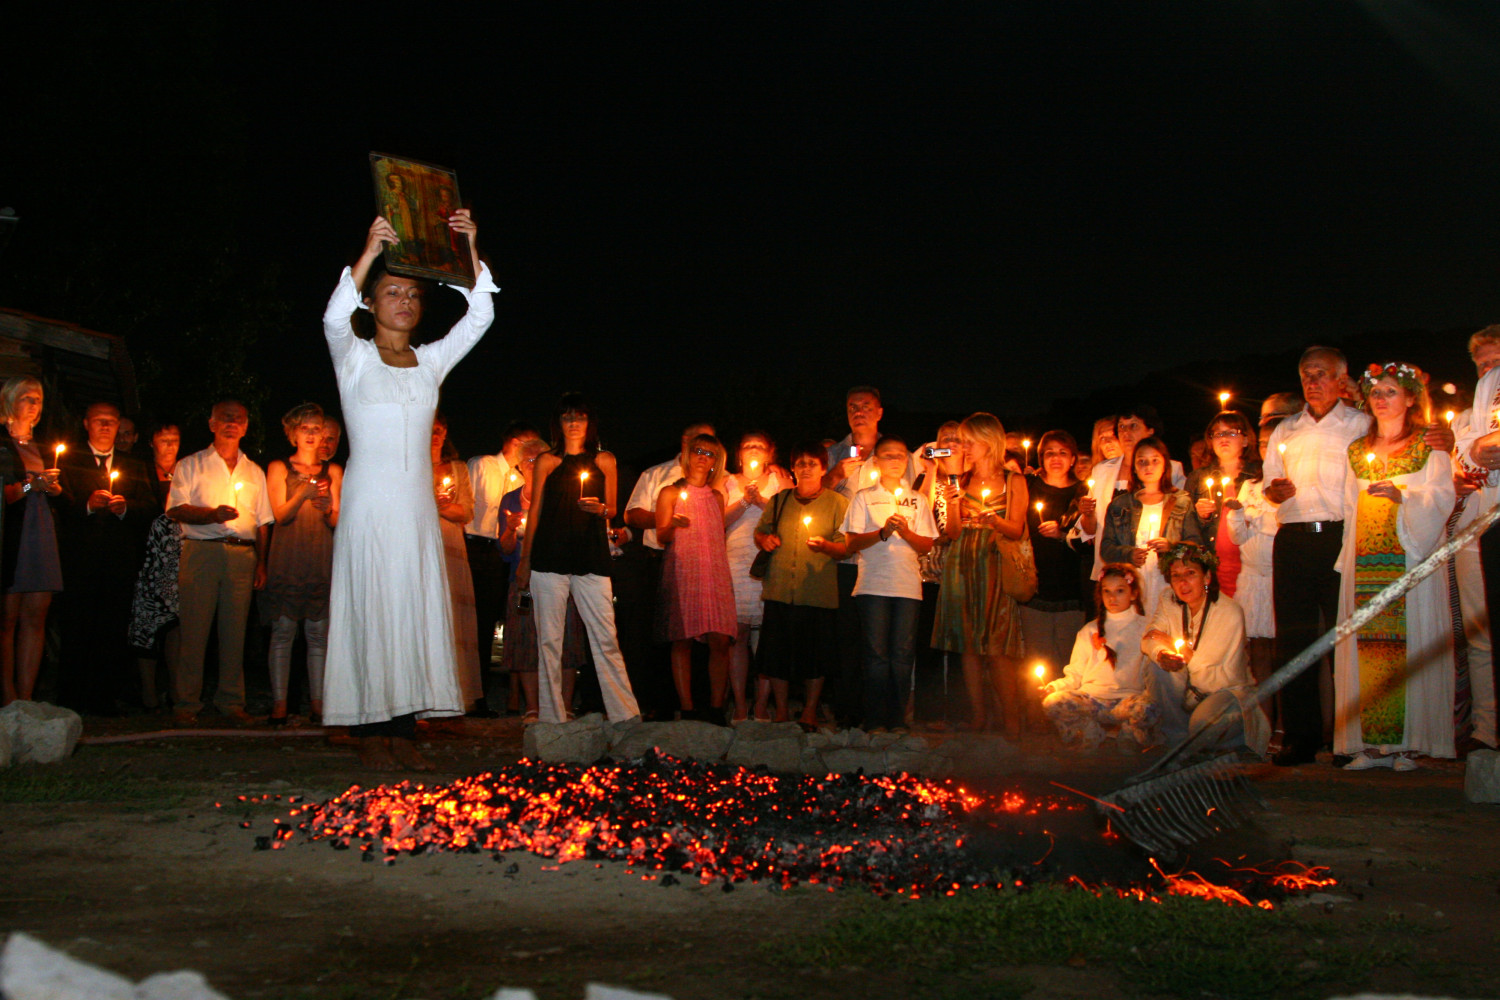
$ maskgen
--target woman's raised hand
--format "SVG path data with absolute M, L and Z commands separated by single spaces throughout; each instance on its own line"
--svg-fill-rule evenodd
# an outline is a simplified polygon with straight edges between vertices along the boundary
M 365 257 L 372 259 L 382 253 L 386 243 L 399 244 L 399 237 L 390 222 L 382 216 L 377 216 L 369 229 L 364 253 Z
M 1195 508 L 1198 518 L 1202 521 L 1206 521 L 1214 516 L 1216 509 L 1215 503 L 1212 499 L 1202 498 L 1196 502 Z

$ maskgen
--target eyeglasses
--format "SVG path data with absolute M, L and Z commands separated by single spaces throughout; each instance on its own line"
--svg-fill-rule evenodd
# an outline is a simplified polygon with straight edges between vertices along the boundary
M 1230 439 L 1244 436 L 1243 431 L 1236 429 L 1225 429 L 1214 432 L 1209 436 L 1213 439 Z
M 691 453 L 694 455 L 709 458 L 715 458 L 716 456 L 714 451 L 704 448 L 698 447 L 700 448 L 693 448 Z

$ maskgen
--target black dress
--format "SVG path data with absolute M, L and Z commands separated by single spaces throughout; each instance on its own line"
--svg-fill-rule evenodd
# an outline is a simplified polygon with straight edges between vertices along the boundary
M 548 476 L 541 495 L 539 525 L 532 543 L 530 561 L 531 571 L 573 576 L 589 575 L 610 576 L 612 563 L 604 518 L 583 511 L 578 504 L 580 497 L 604 498 L 605 479 L 594 461 L 595 451 L 574 455 L 564 455 L 559 465 Z M 586 471 L 589 479 L 581 479 Z

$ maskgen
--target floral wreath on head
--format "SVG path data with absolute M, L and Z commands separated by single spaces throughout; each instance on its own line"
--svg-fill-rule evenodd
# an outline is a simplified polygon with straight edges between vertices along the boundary
M 1217 570 L 1220 561 L 1214 551 L 1191 541 L 1179 541 L 1165 552 L 1158 555 L 1158 567 L 1163 576 L 1170 582 L 1170 568 L 1174 562 L 1185 559 L 1197 563 L 1210 571 Z
M 1430 377 L 1427 373 L 1414 366 L 1404 363 L 1391 362 L 1383 366 L 1373 363 L 1369 365 L 1360 380 L 1360 387 L 1363 395 L 1367 396 L 1377 382 L 1385 378 L 1391 378 L 1403 389 L 1415 397 L 1420 395 L 1426 390 Z

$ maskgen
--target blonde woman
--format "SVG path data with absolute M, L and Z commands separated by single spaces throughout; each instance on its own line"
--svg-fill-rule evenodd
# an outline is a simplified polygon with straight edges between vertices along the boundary
M 43 387 L 37 379 L 22 376 L 9 379 L 0 390 L 0 416 L 6 427 L 0 446 L 7 454 L 10 471 L 6 476 L 3 551 L 4 606 L 0 624 L 0 703 L 32 699 L 43 652 L 46 620 L 53 594 L 63 590 L 62 576 L 52 506 L 62 501 L 58 470 L 49 466 L 33 436 L 43 406 Z
M 1029 494 L 1024 476 L 1005 470 L 1005 431 L 999 419 L 990 413 L 974 413 L 959 425 L 959 441 L 969 471 L 960 478 L 959 517 L 950 512 L 944 532 L 951 544 L 943 567 L 943 578 L 933 636 L 933 647 L 962 654 L 965 683 L 969 694 L 972 724 L 977 730 L 986 727 L 984 677 L 987 672 L 999 700 L 1005 736 L 1013 740 L 1020 737 L 1025 706 L 1021 698 L 1018 671 L 1022 649 L 1017 602 L 1002 589 L 998 535 L 1015 541 L 1025 534 Z

